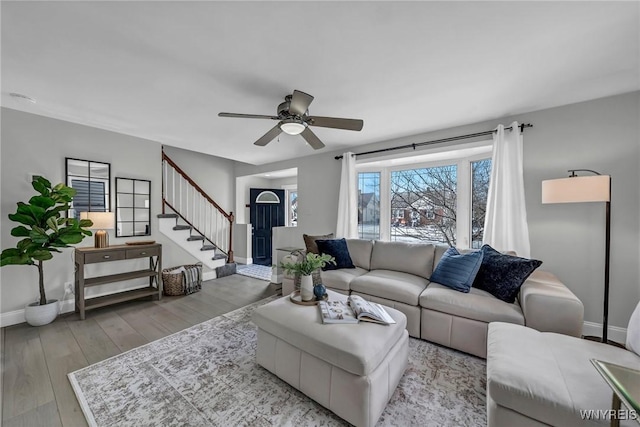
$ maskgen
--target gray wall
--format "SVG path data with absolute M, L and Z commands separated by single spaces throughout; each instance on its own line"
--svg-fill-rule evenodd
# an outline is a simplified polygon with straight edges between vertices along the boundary
M 234 169 L 235 161 L 165 145 L 164 150 L 167 155 L 183 170 L 210 196 L 214 199 L 219 206 L 227 212 L 234 212 L 235 192 L 235 178 Z
M 18 240 L 10 235 L 10 230 L 17 224 L 8 220 L 7 215 L 14 212 L 18 201 L 25 201 L 35 193 L 30 184 L 30 173 L 45 175 L 54 184 L 65 180 L 65 156 L 111 163 L 112 186 L 116 176 L 152 180 L 151 221 L 151 236 L 142 238 L 155 240 L 163 244 L 164 267 L 194 262 L 193 257 L 159 233 L 156 215 L 161 212 L 161 145 L 156 142 L 9 109 L 2 108 L 0 150 L 1 180 L 1 195 L 0 218 L 2 248 L 15 246 Z M 233 206 L 235 177 L 233 171 L 235 162 L 183 150 L 169 148 L 170 155 L 189 172 L 203 178 L 210 176 L 210 180 L 203 179 L 203 187 L 212 191 L 212 197 L 218 198 L 223 207 L 229 208 Z M 37 272 L 35 268 L 24 266 L 8 266 L 0 268 L 0 312 L 5 313 L 20 309 L 37 298 Z M 62 254 L 57 254 L 44 265 L 46 286 L 49 298 L 61 299 L 64 293 L 64 283 L 73 281 L 74 268 L 72 258 L 73 249 L 64 249 Z M 137 261 L 124 261 L 96 266 L 92 274 L 109 274 L 123 268 L 133 268 L 129 264 Z M 88 290 L 88 295 L 107 292 L 139 285 L 140 281 L 98 286 Z M 110 231 L 110 245 L 122 244 L 135 238 L 118 238 Z M 93 238 L 87 238 L 77 246 L 93 246 Z M 112 193 L 112 207 L 116 201 Z
M 515 120 L 532 123 L 534 127 L 524 132 L 524 161 L 525 187 L 532 251 L 532 256 L 544 262 L 542 268 L 554 272 L 585 304 L 585 321 L 600 323 L 602 314 L 604 249 L 604 204 L 541 205 L 541 180 L 567 176 L 566 170 L 573 168 L 593 169 L 613 176 L 610 326 L 626 327 L 631 313 L 640 298 L 639 246 L 640 236 L 639 210 L 640 206 L 640 176 L 639 107 L 640 91 L 606 98 L 458 127 L 359 147 L 352 151 L 357 152 L 488 130 L 502 123 L 506 125 Z M 236 175 L 243 175 L 298 167 L 299 233 L 325 233 L 335 230 L 340 173 L 340 162 L 333 159 L 337 152 L 325 152 L 298 159 L 258 166 L 236 165 Z

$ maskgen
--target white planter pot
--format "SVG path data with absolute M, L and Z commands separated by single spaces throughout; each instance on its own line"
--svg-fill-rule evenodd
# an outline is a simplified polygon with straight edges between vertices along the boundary
M 300 285 L 300 293 L 302 301 L 310 301 L 314 299 L 313 288 L 313 279 L 311 275 L 302 275 Z
M 48 324 L 55 320 L 59 312 L 59 307 L 58 300 L 47 300 L 47 305 L 40 305 L 36 302 L 30 304 L 25 307 L 25 317 L 28 324 L 32 326 L 40 326 Z

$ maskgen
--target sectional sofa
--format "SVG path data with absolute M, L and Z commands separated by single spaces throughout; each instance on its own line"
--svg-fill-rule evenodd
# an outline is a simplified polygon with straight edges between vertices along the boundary
M 357 294 L 367 299 L 399 310 L 407 316 L 407 329 L 410 336 L 427 340 L 481 357 L 486 358 L 488 323 L 497 321 L 527 326 L 543 332 L 554 332 L 578 337 L 582 334 L 583 314 L 583 305 L 575 295 L 551 273 L 543 271 L 534 271 L 524 283 L 515 302 L 511 304 L 503 301 L 484 291 L 472 287 L 469 293 L 463 293 L 428 280 L 448 246 L 425 243 L 415 244 L 354 239 L 347 239 L 348 250 L 355 268 L 321 271 L 321 281 L 329 289 L 344 294 Z M 294 277 L 285 276 L 283 282 L 283 296 L 295 290 Z

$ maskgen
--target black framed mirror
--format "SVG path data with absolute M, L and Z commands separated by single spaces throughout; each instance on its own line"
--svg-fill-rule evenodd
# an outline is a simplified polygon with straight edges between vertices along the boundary
M 71 204 L 71 208 L 68 212 L 68 217 L 80 218 L 80 212 L 110 212 L 110 164 L 107 163 L 65 157 L 66 185 L 75 189 L 76 193 Z
M 150 207 L 151 181 L 147 180 L 115 177 L 116 193 L 116 237 L 148 236 L 151 235 L 150 226 Z

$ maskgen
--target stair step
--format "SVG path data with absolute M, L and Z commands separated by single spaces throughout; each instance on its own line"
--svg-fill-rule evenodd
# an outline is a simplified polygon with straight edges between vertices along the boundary
M 187 225 L 177 225 L 173 227 L 173 230 L 190 230 L 191 228 L 191 226 Z
M 158 213 L 157 218 L 178 218 L 178 216 L 177 214 L 173 214 L 169 213 L 171 214 L 159 214 Z
M 200 250 L 203 251 L 215 250 L 216 248 L 216 246 L 212 245 L 203 245 Z
M 212 259 L 212 260 L 225 259 L 226 257 L 226 255 L 222 254 L 216 254 Z
M 198 235 L 194 235 L 196 236 L 190 236 L 188 239 L 187 237 L 187 241 L 199 241 L 204 240 L 204 236 Z

